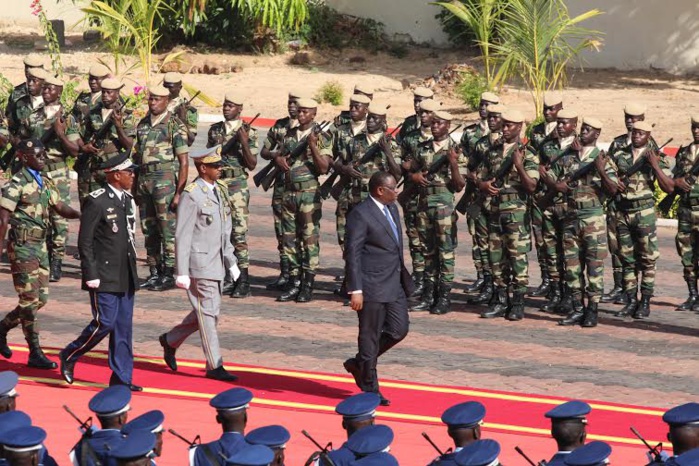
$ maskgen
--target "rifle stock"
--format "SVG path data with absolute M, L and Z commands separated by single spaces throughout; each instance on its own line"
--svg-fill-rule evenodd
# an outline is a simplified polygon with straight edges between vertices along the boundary
M 81 432 L 86 436 L 90 436 L 92 432 L 92 418 L 90 417 L 83 421 L 66 405 L 64 404 L 62 407 L 73 419 L 79 423 Z
M 335 464 L 328 456 L 329 448 L 332 448 L 332 443 L 329 442 L 325 447 L 321 446 L 306 430 L 302 430 L 302 434 L 307 438 L 320 450 L 319 454 L 321 459 L 329 466 L 335 466 Z M 320 466 L 323 466 L 322 462 Z
M 626 186 L 628 186 L 630 182 L 630 177 L 644 168 L 644 167 L 647 162 L 647 158 L 645 153 L 625 172 L 619 174 L 620 181 Z M 661 152 L 661 150 L 671 142 L 672 142 L 674 138 L 669 138 L 665 143 L 658 147 L 655 151 L 657 152 Z
M 237 133 L 228 140 L 225 145 L 222 146 L 221 150 L 221 154 L 224 155 L 230 152 L 237 141 L 238 140 Z M 243 125 L 248 132 L 252 125 L 260 115 L 260 112 L 253 117 L 249 123 L 243 123 Z
M 654 448 L 643 438 L 638 430 L 631 426 L 630 429 L 635 436 L 641 440 L 644 445 L 648 448 L 649 452 L 653 457 L 654 462 L 661 463 L 665 462 L 662 456 L 662 443 L 658 443 Z

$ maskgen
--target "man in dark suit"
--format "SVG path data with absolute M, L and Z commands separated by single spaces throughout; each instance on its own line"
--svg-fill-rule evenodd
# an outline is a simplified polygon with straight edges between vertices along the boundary
M 391 174 L 381 171 L 374 174 L 369 181 L 370 196 L 351 211 L 347 220 L 345 259 L 346 265 L 347 288 L 351 298 L 351 308 L 358 312 L 359 323 L 358 354 L 344 362 L 344 368 L 353 375 L 358 386 L 362 391 L 379 393 L 382 406 L 388 406 L 390 402 L 380 394 L 376 367 L 378 357 L 401 341 L 407 335 L 409 326 L 407 298 L 414 290 L 414 284 L 404 264 L 403 257 L 403 244 L 400 218 L 396 205 L 396 180 Z
M 132 334 L 132 322 L 135 291 L 138 287 L 134 238 L 135 224 L 135 205 L 130 191 L 133 184 L 135 167 L 128 157 L 128 153 L 124 152 L 106 161 L 100 168 L 106 173 L 107 182 L 104 188 L 91 192 L 84 202 L 78 241 L 82 269 L 83 289 L 89 291 L 93 319 L 78 338 L 60 352 L 61 374 L 70 385 L 73 381 L 73 370 L 78 358 L 99 344 L 105 337 L 109 336 L 109 352 L 108 361 L 113 373 L 110 379 L 110 385 L 126 385 L 133 391 L 141 391 L 142 387 L 132 384 L 133 361 Z

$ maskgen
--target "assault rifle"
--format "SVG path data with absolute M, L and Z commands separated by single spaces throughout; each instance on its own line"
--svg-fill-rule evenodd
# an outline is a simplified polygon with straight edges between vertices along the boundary
M 201 91 L 199 90 L 190 98 L 185 100 L 176 106 L 173 110 L 173 114 L 177 115 L 181 108 L 183 108 L 187 109 L 195 98 L 197 98 Z
M 646 154 L 643 154 L 629 169 L 624 172 L 619 172 L 619 179 L 627 188 L 630 183 L 630 177 L 632 176 L 644 168 L 647 162 Z M 655 150 L 655 152 L 659 152 L 673 140 L 673 138 L 670 138 L 662 145 Z
M 595 162 L 593 161 L 579 167 L 575 172 L 574 172 L 568 176 L 566 176 L 561 180 L 567 184 L 573 189 L 579 180 L 585 177 L 593 171 L 596 167 Z M 539 200 L 538 204 L 541 209 L 545 209 L 549 207 L 553 204 L 555 198 L 559 193 L 558 191 L 549 189 L 544 197 Z M 604 153 L 603 151 L 600 155 L 601 157 Z
M 271 187 L 280 171 L 280 169 L 273 160 L 272 160 L 252 178 L 257 187 L 262 187 L 265 192 Z M 306 151 L 308 146 L 306 135 L 296 146 L 293 150 L 284 152 L 279 156 L 286 157 L 291 161 L 293 161 Z M 331 123 L 324 121 L 314 126 L 313 132 L 317 134 L 323 132 Z
M 320 466 L 335 466 L 335 463 L 328 457 L 328 453 L 332 448 L 332 443 L 330 442 L 324 447 L 319 444 L 306 430 L 302 430 L 302 434 L 312 442 L 319 450 Z
M 92 426 L 92 417 L 88 417 L 85 421 L 82 421 L 67 405 L 63 405 L 63 409 L 79 424 L 79 429 L 84 436 L 90 437 L 95 430 Z
M 229 140 L 226 144 L 222 146 L 221 150 L 221 154 L 224 155 L 228 153 L 232 150 L 234 145 L 238 140 L 237 131 Z M 249 123 L 243 123 L 243 126 L 246 132 L 250 129 L 255 120 L 260 116 L 260 112 L 253 117 Z
M 445 452 L 442 451 L 429 436 L 426 432 L 422 432 L 422 435 L 427 441 L 438 453 L 441 456 L 451 451 L 451 449 L 449 449 Z
M 651 446 L 641 435 L 638 430 L 631 426 L 630 429 L 635 436 L 640 439 L 649 451 L 648 452 L 649 459 L 651 459 L 651 464 L 661 464 L 666 462 L 667 458 L 667 454 L 662 451 L 662 443 L 658 443 L 655 447 Z
M 103 149 L 104 145 L 104 140 L 111 131 L 114 124 L 113 116 L 116 112 L 120 112 L 125 106 L 125 102 L 123 102 L 111 112 L 98 131 L 94 132 L 88 140 L 87 143 L 92 145 L 99 149 Z M 79 173 L 86 171 L 90 171 L 90 158 L 91 154 L 87 153 L 82 153 L 78 155 L 75 167 L 75 171 Z
M 93 464 L 97 466 L 101 466 L 102 464 L 88 439 L 92 436 L 97 429 L 92 426 L 92 417 L 88 417 L 84 422 L 66 405 L 63 405 L 64 410 L 79 423 L 79 430 L 81 433 L 81 439 L 79 443 L 81 447 L 81 458 L 78 459 L 81 464 Z
M 670 210 L 675 200 L 682 192 L 676 189 L 672 193 L 668 194 L 658 205 L 658 209 L 665 214 Z M 699 157 L 694 163 L 691 168 L 689 172 L 684 177 L 686 182 L 691 186 L 695 184 L 699 175 Z M 678 154 L 684 148 L 680 147 Z
M 549 464 L 544 460 L 542 460 L 537 463 L 534 462 L 519 446 L 515 446 L 515 448 L 516 452 L 520 454 L 530 465 L 531 466 L 546 466 Z
M 170 433 L 179 439 L 188 444 L 189 447 L 191 448 L 201 444 L 201 439 L 199 435 L 198 435 L 191 441 L 186 438 L 178 433 L 173 429 L 169 427 L 168 432 Z

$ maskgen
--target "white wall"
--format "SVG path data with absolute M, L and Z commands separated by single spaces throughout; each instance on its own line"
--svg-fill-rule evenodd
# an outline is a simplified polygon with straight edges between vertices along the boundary
M 32 15 L 30 5 L 32 0 L 0 0 L 0 8 L 2 8 L 2 14 L 0 17 L 0 23 L 5 24 L 15 24 L 23 26 L 31 26 L 36 25 L 38 31 L 39 27 L 38 18 Z M 54 0 L 42 0 L 42 5 L 49 20 L 56 19 L 63 19 L 67 30 L 82 19 L 83 15 L 80 9 L 81 5 L 88 3 L 86 0 L 75 1 L 75 6 L 71 0 L 62 0 L 58 3 Z

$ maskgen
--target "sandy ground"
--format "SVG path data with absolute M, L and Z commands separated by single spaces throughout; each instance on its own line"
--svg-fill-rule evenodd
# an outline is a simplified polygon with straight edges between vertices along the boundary
M 398 59 L 386 54 L 373 55 L 357 50 L 331 51 L 310 51 L 310 64 L 301 66 L 289 64 L 295 51 L 273 56 L 232 53 L 186 53 L 183 68 L 200 67 L 207 64 L 213 67 L 226 68 L 237 67 L 238 72 L 217 74 L 186 74 L 186 81 L 219 101 L 227 91 L 235 90 L 249 96 L 244 113 L 250 116 L 260 112 L 263 117 L 277 118 L 285 115 L 286 95 L 289 89 L 296 88 L 313 94 L 327 81 L 338 81 L 345 91 L 345 101 L 357 82 L 375 88 L 375 100 L 391 104 L 389 119 L 391 124 L 396 124 L 413 111 L 410 86 L 432 75 L 448 64 L 467 63 L 477 66 L 477 59 L 468 56 L 463 52 L 447 51 L 415 47 L 406 58 Z M 578 70 L 570 71 L 568 87 L 563 93 L 565 106 L 577 110 L 580 115 L 590 115 L 601 119 L 604 125 L 602 140 L 608 140 L 625 131 L 622 118 L 625 103 L 636 100 L 648 106 L 647 119 L 657 125 L 653 135 L 659 142 L 674 136 L 674 146 L 690 141 L 689 116 L 699 112 L 696 98 L 699 86 L 696 79 L 677 77 L 652 70 L 625 72 L 613 70 Z M 22 58 L 32 50 L 31 43 L 40 36 L 30 28 L 0 23 L 0 72 L 14 83 L 23 81 Z M 64 48 L 62 58 L 67 75 L 83 81 L 86 88 L 85 72 L 100 57 L 108 63 L 113 63 L 111 56 L 100 51 L 98 45 L 84 43 L 80 34 L 70 33 L 68 39 L 72 44 Z M 530 95 L 524 88 L 508 86 L 499 92 L 505 105 L 522 110 L 529 119 L 535 116 Z M 456 96 L 438 94 L 445 108 L 467 121 L 477 118 Z M 336 107 L 324 103 L 318 112 L 321 119 L 332 117 L 347 105 Z M 131 86 L 144 84 L 142 74 L 138 71 L 121 78 Z M 198 103 L 201 113 L 217 113 L 221 110 Z

